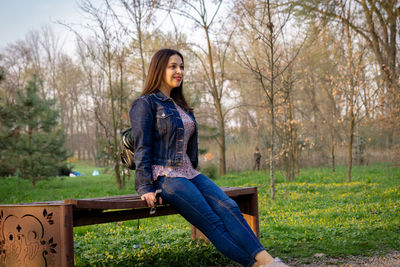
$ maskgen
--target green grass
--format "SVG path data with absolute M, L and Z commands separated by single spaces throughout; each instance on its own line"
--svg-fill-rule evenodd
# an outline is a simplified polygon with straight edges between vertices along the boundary
M 335 173 L 326 168 L 310 169 L 301 169 L 301 175 L 292 182 L 285 181 L 278 171 L 276 177 L 276 201 L 270 201 L 268 175 L 264 172 L 252 172 L 232 173 L 219 178 L 215 182 L 222 186 L 259 186 L 260 230 L 261 242 L 273 256 L 278 256 L 286 260 L 297 259 L 305 262 L 316 253 L 322 253 L 332 257 L 351 255 L 362 255 L 381 254 L 394 250 L 400 250 L 400 168 L 390 168 L 383 163 L 370 166 L 354 167 L 352 182 L 345 183 L 346 169 L 340 166 Z M 223 266 L 234 264 L 214 249 L 211 245 L 201 241 L 190 241 L 190 225 L 177 215 L 148 219 L 144 219 L 133 221 L 124 222 L 120 225 L 115 223 L 74 228 L 75 261 L 77 266 Z M 133 179 L 129 182 L 124 190 L 118 190 L 114 177 L 100 169 L 101 176 L 91 177 L 94 168 L 89 165 L 80 163 L 75 168 L 87 176 L 59 178 L 38 182 L 35 188 L 27 181 L 14 178 L 5 178 L 0 180 L 0 203 L 11 203 L 79 198 L 133 193 Z
M 0 203 L 15 203 L 39 201 L 62 200 L 72 198 L 85 198 L 127 194 L 135 193 L 133 181 L 128 182 L 127 186 L 122 190 L 118 190 L 115 178 L 112 177 L 113 170 L 104 168 L 96 168 L 84 162 L 77 162 L 74 168 L 84 176 L 74 177 L 59 177 L 38 181 L 34 188 L 30 181 L 21 179 L 14 177 L 0 178 Z M 100 176 L 91 176 L 94 169 L 99 170 Z

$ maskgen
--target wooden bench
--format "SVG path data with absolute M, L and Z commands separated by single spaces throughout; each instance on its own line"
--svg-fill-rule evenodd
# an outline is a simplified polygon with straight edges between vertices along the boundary
M 168 205 L 157 206 L 155 215 L 150 215 L 149 209 L 137 194 L 110 197 L 83 199 L 70 199 L 62 201 L 54 201 L 22 204 L 0 205 L 0 267 L 25 266 L 33 267 L 40 266 L 74 266 L 73 243 L 73 227 L 144 218 L 168 215 L 178 213 Z M 222 187 L 225 193 L 237 202 L 245 218 L 255 233 L 259 238 L 258 197 L 256 187 Z M 192 225 L 191 238 L 204 238 L 201 232 Z

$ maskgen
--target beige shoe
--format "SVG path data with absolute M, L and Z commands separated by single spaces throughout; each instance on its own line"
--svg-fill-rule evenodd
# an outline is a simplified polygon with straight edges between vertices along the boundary
M 289 267 L 289 266 L 282 262 L 282 260 L 277 257 L 278 258 L 275 258 L 273 262 L 272 262 L 267 265 L 261 265 L 258 267 Z

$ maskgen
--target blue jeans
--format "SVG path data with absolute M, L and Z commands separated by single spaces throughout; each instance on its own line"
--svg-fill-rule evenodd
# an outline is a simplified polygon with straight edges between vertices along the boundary
M 162 189 L 161 197 L 165 200 L 180 214 L 188 221 L 206 235 L 207 237 L 219 251 L 231 259 L 245 266 L 252 266 L 255 262 L 254 258 L 256 254 L 264 249 L 259 241 L 246 221 L 243 217 L 239 208 L 235 201 L 230 198 L 212 181 L 204 175 L 201 174 L 190 180 L 183 177 L 167 178 L 160 176 L 154 183 L 155 189 Z

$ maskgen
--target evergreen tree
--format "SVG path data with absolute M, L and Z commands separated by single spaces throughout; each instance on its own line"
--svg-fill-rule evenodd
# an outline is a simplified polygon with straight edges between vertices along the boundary
M 66 165 L 67 152 L 64 147 L 65 140 L 65 136 L 57 121 L 59 113 L 54 107 L 55 101 L 40 98 L 38 94 L 37 84 L 37 80 L 35 77 L 24 89 L 19 91 L 13 103 L 9 101 L 0 102 L 1 127 L 0 128 L 0 168 L 4 168 L 23 178 L 30 179 L 33 185 L 43 177 L 56 176 L 60 168 Z
M 5 176 L 12 175 L 15 171 L 13 161 L 10 157 L 9 152 L 12 151 L 13 147 L 14 138 L 13 138 L 15 127 L 15 118 L 12 113 L 10 109 L 11 105 L 5 99 L 1 94 L 0 97 L 0 176 Z

